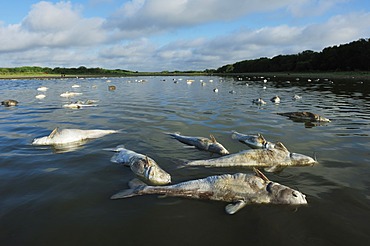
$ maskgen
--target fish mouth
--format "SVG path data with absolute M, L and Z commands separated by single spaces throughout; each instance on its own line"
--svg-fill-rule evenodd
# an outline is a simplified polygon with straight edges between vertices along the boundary
M 312 166 L 318 163 L 317 159 L 315 157 L 315 159 L 305 155 L 296 153 L 292 153 L 291 152 L 290 157 L 292 161 L 292 165 L 297 166 Z

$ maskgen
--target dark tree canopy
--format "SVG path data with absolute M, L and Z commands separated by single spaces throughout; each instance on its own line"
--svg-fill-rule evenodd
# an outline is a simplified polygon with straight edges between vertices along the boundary
M 262 58 L 251 60 L 246 60 L 222 66 L 215 71 L 219 73 L 238 73 L 261 72 L 303 72 L 326 71 L 370 71 L 370 39 L 361 39 L 359 40 L 337 46 L 328 47 L 319 52 L 307 50 L 297 54 L 287 55 L 279 55 L 272 58 Z

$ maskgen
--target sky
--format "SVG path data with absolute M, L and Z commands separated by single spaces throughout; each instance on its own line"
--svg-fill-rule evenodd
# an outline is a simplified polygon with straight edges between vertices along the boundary
M 370 1 L 366 0 L 149 0 L 83 0 L 57 1 L 13 0 L 2 1 L 0 11 L 0 67 L 38 66 L 45 67 L 97 67 L 109 69 L 122 69 L 134 71 L 183 71 L 213 69 L 240 61 L 287 54 L 294 54 L 307 50 L 320 51 L 326 47 L 348 43 L 363 38 L 370 38 Z

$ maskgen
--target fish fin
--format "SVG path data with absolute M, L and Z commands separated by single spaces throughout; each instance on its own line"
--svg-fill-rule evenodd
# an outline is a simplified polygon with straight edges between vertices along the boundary
M 143 182 L 138 179 L 134 179 L 130 181 L 129 182 L 128 186 L 129 184 L 130 189 L 123 190 L 111 196 L 111 199 L 116 199 L 127 198 L 135 196 L 140 195 L 140 191 L 142 191 L 147 185 Z
M 56 135 L 54 134 L 58 134 L 56 133 L 60 130 L 59 129 L 57 126 L 49 135 L 48 138 L 52 138 Z
M 133 178 L 135 179 L 130 180 L 128 184 L 131 189 L 135 189 L 141 186 L 145 186 L 144 187 L 148 185 L 141 180 L 137 178 Z
M 257 177 L 259 177 L 265 181 L 268 182 L 270 182 L 270 180 L 258 169 L 254 167 L 253 169 Z
M 242 200 L 239 201 L 233 204 L 228 204 L 225 208 L 226 213 L 231 215 L 234 214 L 241 209 L 247 205 L 247 202 Z
M 119 153 L 114 154 L 111 158 L 110 161 L 114 163 L 120 163 L 118 160 Z
M 211 133 L 210 135 L 210 139 L 213 143 L 217 143 L 216 139 Z
M 150 167 L 152 165 L 150 161 L 149 160 L 148 156 L 146 154 L 145 156 L 145 160 L 146 164 L 145 165 L 146 167 Z
M 278 165 L 275 165 L 275 166 L 264 168 L 264 171 L 269 172 L 276 173 L 280 172 L 284 169 L 286 168 Z
M 136 193 L 136 189 L 128 189 L 121 191 L 111 196 L 110 199 L 118 199 L 127 198 L 139 195 L 140 194 Z
M 275 148 L 276 148 L 286 151 L 290 151 L 282 144 L 284 143 L 278 142 L 275 143 Z

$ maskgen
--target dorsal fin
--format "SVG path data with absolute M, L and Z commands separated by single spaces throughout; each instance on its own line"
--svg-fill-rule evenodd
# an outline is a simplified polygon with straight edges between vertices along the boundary
M 151 164 L 147 155 L 145 157 L 146 166 L 151 166 Z
M 56 133 L 57 133 L 59 129 L 57 126 L 49 135 L 48 137 L 51 138 L 53 138 Z
M 265 144 L 267 142 L 263 136 L 262 134 L 258 133 L 257 132 L 257 136 L 260 143 L 261 142 L 263 144 Z
M 213 143 L 216 143 L 217 142 L 215 138 L 212 134 L 210 134 L 210 138 Z
M 276 148 L 280 149 L 284 151 L 288 151 L 289 153 L 289 150 L 280 142 L 276 142 L 275 144 L 275 148 Z
M 254 171 L 257 177 L 261 177 L 260 178 L 267 182 L 271 182 L 270 181 L 259 169 L 255 168 L 253 168 Z

